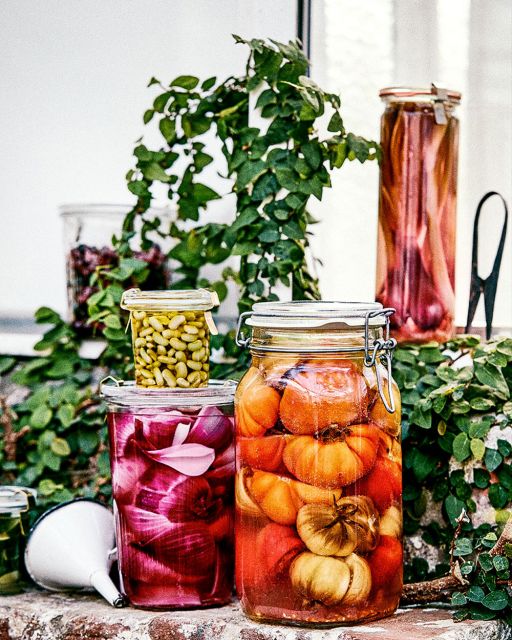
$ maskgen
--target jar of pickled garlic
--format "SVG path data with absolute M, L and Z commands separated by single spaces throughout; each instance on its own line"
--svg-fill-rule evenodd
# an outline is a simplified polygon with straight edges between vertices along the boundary
M 396 312 L 391 320 L 392 335 L 399 341 L 426 342 L 431 340 L 444 341 L 452 336 L 454 329 L 455 295 L 454 296 L 457 176 L 459 124 L 455 111 L 462 94 L 431 85 L 431 88 L 390 87 L 379 91 L 386 107 L 381 122 L 381 144 L 383 156 L 381 164 L 376 297 L 383 305 L 395 308 Z
M 217 293 L 205 289 L 191 290 L 143 291 L 138 289 L 131 289 L 123 293 L 121 307 L 130 311 L 136 385 L 148 388 L 190 388 L 207 387 L 209 378 L 210 333 L 217 333 L 210 310 L 219 304 Z
M 299 301 L 288 303 L 258 303 L 240 318 L 237 341 L 251 350 L 252 364 L 238 386 L 235 398 L 235 418 L 237 467 L 235 485 L 236 523 L 236 587 L 245 613 L 254 620 L 316 626 L 333 626 L 386 617 L 398 607 L 402 586 L 402 545 L 400 413 L 400 394 L 391 372 L 392 351 L 397 343 L 389 337 L 389 318 L 393 311 L 375 303 L 351 303 Z M 250 337 L 244 323 L 251 327 Z
M 118 385 L 103 384 L 101 391 L 108 405 L 108 419 L 114 512 L 116 520 L 118 559 L 121 588 L 131 604 L 137 607 L 174 609 L 227 604 L 231 599 L 233 584 L 234 456 L 233 431 L 233 401 L 236 383 L 227 381 L 218 382 L 211 380 L 207 388 L 152 391 L 129 382 Z
M 22 585 L 24 573 L 23 559 L 26 539 L 30 528 L 30 509 L 35 506 L 36 491 L 30 488 L 15 486 L 0 486 L 0 595 L 6 595 L 18 593 L 22 590 Z

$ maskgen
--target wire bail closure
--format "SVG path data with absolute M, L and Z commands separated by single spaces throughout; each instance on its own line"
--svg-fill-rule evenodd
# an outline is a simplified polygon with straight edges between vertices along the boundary
M 361 352 L 364 348 L 364 366 L 375 368 L 378 393 L 388 413 L 394 413 L 396 409 L 395 401 L 392 391 L 392 356 L 397 343 L 395 339 L 390 337 L 390 316 L 395 312 L 395 308 L 384 308 L 376 311 L 367 312 L 364 317 L 364 347 L 354 346 L 348 346 L 343 349 L 337 348 L 322 348 L 316 349 L 308 347 L 307 351 L 311 353 L 331 353 L 340 351 L 353 352 Z M 244 349 L 250 347 L 251 341 L 251 334 L 244 334 L 244 326 L 246 319 L 253 315 L 252 310 L 240 314 L 237 325 L 235 340 L 237 346 Z M 370 319 L 384 316 L 385 322 L 383 339 L 377 339 L 370 343 Z M 386 366 L 387 374 L 387 399 L 384 390 L 380 369 L 377 361 Z M 265 347 L 264 351 L 297 352 L 301 350 L 296 348 L 270 347 Z

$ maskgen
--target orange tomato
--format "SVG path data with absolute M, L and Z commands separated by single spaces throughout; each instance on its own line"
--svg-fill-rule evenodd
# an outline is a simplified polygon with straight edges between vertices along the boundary
M 236 395 L 235 416 L 235 421 L 237 433 L 246 436 L 261 436 L 277 422 L 279 409 L 280 395 L 275 389 L 266 385 L 263 377 L 256 367 L 251 367 L 239 384 Z
M 384 535 L 380 537 L 379 545 L 367 558 L 371 570 L 372 578 L 372 588 L 376 590 L 383 587 L 389 588 L 389 585 L 398 579 L 401 581 L 403 552 L 401 542 L 393 537 Z
M 295 525 L 298 511 L 305 503 L 326 504 L 332 504 L 334 499 L 340 497 L 340 492 L 334 492 L 307 485 L 285 477 L 263 471 L 255 470 L 253 476 L 248 481 L 248 488 L 255 501 L 266 516 L 281 525 Z
M 278 578 L 288 571 L 290 565 L 295 556 L 306 549 L 305 545 L 298 536 L 294 528 L 274 523 L 270 523 L 260 530 L 257 536 L 255 553 L 259 560 L 263 565 L 265 573 L 273 578 Z
M 341 360 L 311 361 L 301 366 L 293 378 L 288 380 L 280 403 L 280 417 L 283 424 L 293 434 L 312 434 L 331 425 L 343 426 L 365 419 L 367 414 L 368 394 L 365 380 L 351 361 Z
M 362 478 L 346 489 L 347 495 L 364 495 L 370 497 L 381 515 L 393 502 L 400 500 L 402 489 L 402 480 L 401 467 L 390 459 L 378 456 L 374 466 L 370 473 L 366 477 Z
M 367 473 L 372 467 L 376 458 L 379 441 L 379 429 L 370 424 L 356 424 L 335 431 L 329 436 L 330 440 L 322 440 L 309 436 L 298 436 L 290 438 L 283 451 L 283 460 L 288 470 L 297 478 L 303 482 L 319 487 L 328 488 L 335 488 L 350 484 Z
M 285 437 L 279 435 L 256 438 L 247 438 L 239 437 L 237 442 L 239 458 L 242 462 L 254 468 L 266 471 L 275 471 L 282 465 L 282 455 L 285 444 Z
M 377 454 L 380 457 L 386 458 L 396 463 L 401 469 L 402 465 L 402 458 L 401 447 L 398 441 L 385 432 L 380 430 L 379 437 L 380 441 Z

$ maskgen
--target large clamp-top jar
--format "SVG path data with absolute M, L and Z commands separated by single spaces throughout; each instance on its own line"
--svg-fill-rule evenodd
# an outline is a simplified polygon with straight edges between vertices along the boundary
M 451 337 L 454 329 L 454 313 L 456 206 L 459 123 L 454 111 L 461 98 L 460 93 L 433 86 L 429 88 L 390 87 L 380 91 L 385 107 L 381 125 L 381 143 L 383 156 L 381 166 L 376 298 L 384 305 L 395 308 L 396 312 L 391 320 L 392 335 L 400 341 L 426 342 L 432 340 L 442 341 Z
M 236 504 L 236 587 L 245 612 L 251 619 L 317 626 L 328 626 L 380 618 L 395 612 L 402 588 L 402 546 L 400 412 L 400 394 L 391 374 L 392 353 L 396 342 L 389 337 L 389 318 L 393 311 L 377 303 L 299 302 L 258 304 L 240 318 L 237 341 L 252 351 L 252 364 L 238 386 L 235 402 L 237 473 L 235 484 Z M 244 323 L 252 327 L 250 337 Z

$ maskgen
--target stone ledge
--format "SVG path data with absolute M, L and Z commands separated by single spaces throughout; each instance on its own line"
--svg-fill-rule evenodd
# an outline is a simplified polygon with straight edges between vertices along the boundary
M 371 638 L 378 640 L 512 640 L 512 629 L 503 623 L 472 621 L 454 624 L 449 610 L 434 608 L 413 608 L 401 609 L 390 618 L 358 626 L 314 631 L 302 628 L 256 624 L 246 618 L 236 603 L 223 608 L 176 612 L 158 612 L 133 609 L 114 609 L 93 595 L 52 594 L 44 592 L 31 591 L 20 595 L 0 598 L 0 640 L 254 640 L 367 640 Z

